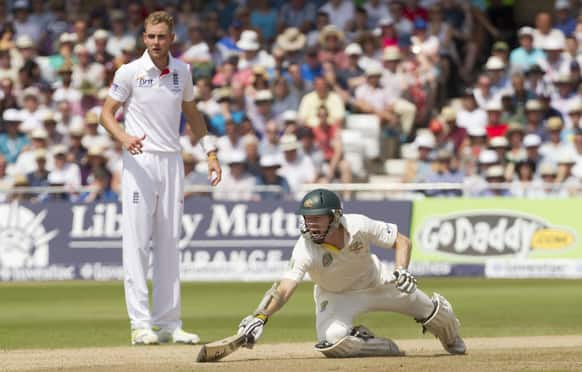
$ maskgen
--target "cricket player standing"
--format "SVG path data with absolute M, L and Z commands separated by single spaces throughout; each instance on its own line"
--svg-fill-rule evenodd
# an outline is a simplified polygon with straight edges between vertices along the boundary
M 178 248 L 183 210 L 183 180 L 184 174 L 179 137 L 180 116 L 182 112 L 207 153 L 209 177 L 213 186 L 221 180 L 221 169 L 216 157 L 216 149 L 207 136 L 206 126 L 195 105 L 192 76 L 187 65 L 171 56 L 168 51 L 174 39 L 173 20 L 165 11 L 151 13 L 146 19 L 143 40 L 147 49 L 140 58 L 118 69 L 103 108 L 101 123 L 124 146 L 122 185 L 123 261 L 125 276 L 124 282 L 126 303 L 131 323 L 131 344 L 156 344 L 160 342 L 195 343 L 199 341 L 198 335 L 182 331 L 180 316 L 179 253 Z M 152 244 L 153 264 L 153 306 L 150 314 L 148 295 L 147 278 L 149 258 L 150 240 Z M 122 105 L 125 113 L 125 131 L 116 120 L 115 114 Z
M 314 296 L 316 311 L 316 327 L 318 342 L 314 347 L 328 357 L 349 357 L 383 355 L 402 355 L 397 345 L 390 339 L 377 337 L 364 326 L 353 327 L 353 320 L 359 314 L 370 311 L 391 311 L 409 315 L 439 339 L 446 351 L 452 354 L 463 354 L 467 351 L 464 342 L 458 333 L 459 323 L 449 302 L 437 292 L 430 298 L 416 286 L 416 279 L 407 269 L 410 260 L 411 246 L 409 239 L 398 232 L 396 225 L 374 220 L 359 214 L 343 214 L 340 198 L 330 190 L 318 189 L 305 194 L 297 213 L 303 216 L 302 236 L 298 240 L 293 251 L 290 267 L 281 280 L 267 292 L 253 315 L 249 315 L 240 322 L 238 334 L 246 336 L 246 347 L 252 347 L 261 335 L 267 319 L 287 302 L 307 272 L 315 283 Z M 369 244 L 395 249 L 395 269 L 390 277 L 383 277 L 380 260 L 370 252 Z

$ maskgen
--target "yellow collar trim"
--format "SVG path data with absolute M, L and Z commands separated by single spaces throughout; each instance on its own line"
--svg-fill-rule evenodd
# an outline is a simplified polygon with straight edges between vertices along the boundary
M 337 247 L 331 244 L 327 243 L 322 243 L 321 246 L 325 249 L 332 252 L 337 253 L 341 252 L 339 251 L 341 250 Z

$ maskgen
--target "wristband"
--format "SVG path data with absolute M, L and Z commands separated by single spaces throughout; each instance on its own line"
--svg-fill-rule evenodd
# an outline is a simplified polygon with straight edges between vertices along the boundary
M 205 153 L 208 154 L 214 151 L 217 151 L 216 144 L 216 140 L 214 136 L 208 135 L 206 135 L 200 139 L 200 144 L 202 147 Z

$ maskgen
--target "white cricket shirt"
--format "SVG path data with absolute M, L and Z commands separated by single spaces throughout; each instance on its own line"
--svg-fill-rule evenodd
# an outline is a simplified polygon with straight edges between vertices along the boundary
M 192 78 L 189 68 L 185 63 L 174 58 L 170 54 L 168 68 L 162 72 L 154 64 L 146 50 L 140 58 L 128 64 L 123 65 L 116 71 L 114 79 L 109 91 L 109 96 L 115 100 L 124 103 L 125 129 L 129 134 L 139 137 L 146 135 L 142 150 L 148 152 L 180 152 L 179 134 L 180 120 L 182 110 L 181 106 L 183 101 L 190 102 L 194 100 L 194 94 Z
M 284 279 L 290 279 L 296 281 L 301 281 L 307 272 L 318 286 L 327 291 L 338 293 L 375 287 L 383 283 L 381 264 L 377 256 L 371 253 L 370 244 L 384 248 L 393 248 L 398 232 L 397 225 L 371 219 L 361 214 L 347 214 L 342 217 L 341 222 L 347 232 L 346 243 L 342 250 L 330 249 L 306 239 L 301 235 L 294 248 L 289 268 L 283 276 Z

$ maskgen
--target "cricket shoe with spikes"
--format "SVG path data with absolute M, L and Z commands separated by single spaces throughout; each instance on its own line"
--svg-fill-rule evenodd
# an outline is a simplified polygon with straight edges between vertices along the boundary
M 187 332 L 180 328 L 178 328 L 172 331 L 165 329 L 156 329 L 155 331 L 160 342 L 165 343 L 171 342 L 181 344 L 196 344 L 200 342 L 200 337 L 196 334 Z
M 131 341 L 132 345 L 152 345 L 159 344 L 159 339 L 157 334 L 148 328 L 141 328 L 137 329 L 133 329 L 131 333 Z

